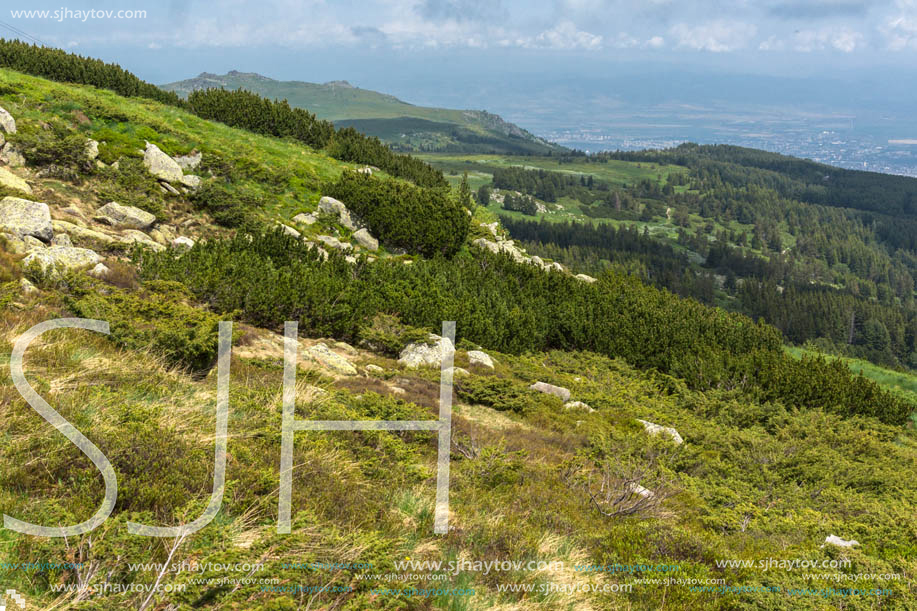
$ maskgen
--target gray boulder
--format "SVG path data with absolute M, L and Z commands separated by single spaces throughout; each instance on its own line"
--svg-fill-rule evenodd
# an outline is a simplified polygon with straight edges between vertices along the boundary
M 358 226 L 352 218 L 350 212 L 342 202 L 327 196 L 323 196 L 319 202 L 319 210 L 337 218 L 341 225 L 352 231 L 358 230 Z
M 481 351 L 475 350 L 466 352 L 471 365 L 479 365 L 490 369 L 494 369 L 494 364 L 492 358 L 487 354 Z
M 295 229 L 279 222 L 279 226 L 285 234 L 295 238 L 301 237 L 301 233 Z
M 355 232 L 352 237 L 359 244 L 366 249 L 374 252 L 378 250 L 379 246 L 379 243 L 377 239 L 373 237 L 367 229 L 363 228 Z
M 8 111 L 1 107 L 0 108 L 0 130 L 6 133 L 16 133 L 17 129 L 15 120 Z
M 594 277 L 589 276 L 585 274 L 578 274 L 574 277 L 582 281 L 589 283 L 593 283 L 597 281 Z
M 596 411 L 584 402 L 580 401 L 569 401 L 564 404 L 564 409 L 577 409 L 585 411 L 591 413 Z
M 39 289 L 31 282 L 25 278 L 20 278 L 20 289 L 23 295 L 31 295 L 39 292 Z
M 87 156 L 90 160 L 94 160 L 98 157 L 99 153 L 99 142 L 93 139 L 89 139 L 86 144 L 85 151 Z
M 119 241 L 112 236 L 71 223 L 59 220 L 53 220 L 52 225 L 55 232 L 64 232 L 77 239 L 98 242 L 102 244 L 111 244 Z
M 87 273 L 92 276 L 98 278 L 102 278 L 106 276 L 110 273 L 110 269 L 102 263 L 98 263 L 94 268 Z
M 180 182 L 183 175 L 182 167 L 174 160 L 163 152 L 154 144 L 147 142 L 145 151 L 143 161 L 149 172 L 156 178 L 170 182 Z
M 558 397 L 565 402 L 569 401 L 571 394 L 570 390 L 566 388 L 539 381 L 531 385 L 529 388 L 546 394 L 550 394 Z
M 56 233 L 52 239 L 51 244 L 53 246 L 73 246 L 70 237 L 65 233 Z
M 136 243 L 157 252 L 165 250 L 165 246 L 156 242 L 147 234 L 141 231 L 132 229 L 123 231 L 121 235 L 121 241 L 129 243 Z
M 430 343 L 412 343 L 405 347 L 400 354 L 399 362 L 409 368 L 415 368 L 423 366 L 441 366 L 443 358 L 451 352 L 454 352 L 454 346 L 449 338 L 439 336 L 434 334 L 430 334 L 428 339 Z
M 678 445 L 682 444 L 684 441 L 676 429 L 659 425 L 645 420 L 637 419 L 644 427 L 647 433 L 651 435 L 664 435 L 668 436 Z
M 851 547 L 855 546 L 860 545 L 858 541 L 854 540 L 845 540 L 835 535 L 831 534 L 832 535 L 827 536 L 824 543 L 822 547 L 826 545 L 832 545 L 840 547 Z
M 119 228 L 125 228 L 145 230 L 150 228 L 155 222 L 156 218 L 153 214 L 135 207 L 123 205 L 116 202 L 112 201 L 98 209 L 94 220 L 104 224 L 110 225 Z
M 46 242 L 50 242 L 53 237 L 53 229 L 48 204 L 7 196 L 0 200 L 0 230 L 9 232 L 22 237 L 30 235 Z

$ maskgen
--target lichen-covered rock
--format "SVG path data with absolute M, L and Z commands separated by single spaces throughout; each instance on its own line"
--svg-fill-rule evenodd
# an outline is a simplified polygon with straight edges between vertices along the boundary
M 352 237 L 359 244 L 366 249 L 374 252 L 378 250 L 379 246 L 379 243 L 377 239 L 373 237 L 367 229 L 363 228 L 355 232 Z
M 102 263 L 98 263 L 91 271 L 90 269 L 89 275 L 98 278 L 102 278 L 106 276 L 110 273 L 110 269 Z
M 148 229 L 155 223 L 156 218 L 153 214 L 133 206 L 123 205 L 116 202 L 112 201 L 98 209 L 94 220 L 98 222 L 120 228 L 124 228 L 144 230 Z
M 15 174 L 5 167 L 0 166 L 0 186 L 2 186 L 21 191 L 27 194 L 32 194 L 32 189 L 25 180 Z
M 409 368 L 415 368 L 423 366 L 441 366 L 443 358 L 451 352 L 454 352 L 454 346 L 450 339 L 446 337 L 441 337 L 434 334 L 430 334 L 428 339 L 429 343 L 412 343 L 405 347 L 400 354 L 399 362 Z
M 333 352 L 322 342 L 311 347 L 306 350 L 306 355 L 327 369 L 337 374 L 350 376 L 358 373 L 355 367 L 344 357 Z
M 10 142 L 6 142 L 0 150 L 0 161 L 11 167 L 21 167 L 25 165 L 25 159 L 17 147 Z
M 157 252 L 165 250 L 165 246 L 154 241 L 150 236 L 139 230 L 124 230 L 121 235 L 121 241 L 129 243 L 136 243 Z
M 73 246 L 69 236 L 65 233 L 56 233 L 52 239 L 51 244 L 53 246 Z
M 25 278 L 21 278 L 19 283 L 21 291 L 23 295 L 31 295 L 39 292 L 39 289 L 31 282 Z
M 93 266 L 101 262 L 102 257 L 94 251 L 83 248 L 60 246 L 52 246 L 46 249 L 34 250 L 25 257 L 22 262 L 23 266 L 28 267 L 37 263 L 43 271 L 53 273 L 59 267 L 70 269 Z
M 279 222 L 279 226 L 285 234 L 295 238 L 301 238 L 301 233 L 295 229 Z
M 179 236 L 171 241 L 171 245 L 174 249 L 179 250 L 188 250 L 192 248 L 195 244 L 194 240 L 190 238 L 183 236 Z
M 315 238 L 322 242 L 326 245 L 332 248 L 342 251 L 349 251 L 353 248 L 351 244 L 342 242 L 336 238 L 331 236 L 324 235 L 320 235 Z
M 173 157 L 173 160 L 184 170 L 190 171 L 196 169 L 201 162 L 202 158 L 202 154 L 198 151 L 194 151 L 186 155 Z
M 683 443 L 683 439 L 676 429 L 659 425 L 645 420 L 637 419 L 644 427 L 647 432 L 652 435 L 665 435 L 670 437 L 675 443 L 679 445 Z
M 63 232 L 68 234 L 73 238 L 85 241 L 96 241 L 102 244 L 111 244 L 117 242 L 117 239 L 104 233 L 83 227 L 74 223 L 58 220 L 53 220 L 52 224 L 54 232 Z
M 589 276 L 585 274 L 578 274 L 574 277 L 582 281 L 589 283 L 593 283 L 597 281 L 596 278 Z
M 155 144 L 147 142 L 143 160 L 144 164 L 152 175 L 159 179 L 171 182 L 180 182 L 183 175 L 182 168 L 177 162 L 162 151 Z
M 353 219 L 350 212 L 344 204 L 332 197 L 324 196 L 319 200 L 319 210 L 337 218 L 341 225 L 352 231 L 356 231 L 359 227 Z
M 21 237 L 29 235 L 49 243 L 53 237 L 53 228 L 48 204 L 8 196 L 0 200 L 0 231 L 5 231 Z
M 569 389 L 562 387 L 539 381 L 530 386 L 529 388 L 540 392 L 553 395 L 558 397 L 565 402 L 569 401 L 572 392 Z
M 201 177 L 191 174 L 183 175 L 180 180 L 181 184 L 187 187 L 192 190 L 196 190 L 200 188 L 201 182 Z
M 475 350 L 466 352 L 471 365 L 479 365 L 490 369 L 494 369 L 494 364 L 492 358 L 487 354 L 481 351 Z
M 564 404 L 564 409 L 577 409 L 585 411 L 591 413 L 596 411 L 584 402 L 580 401 L 569 401 Z
M 99 153 L 99 142 L 93 139 L 89 139 L 86 144 L 85 151 L 87 156 L 90 160 L 94 160 L 98 157 Z

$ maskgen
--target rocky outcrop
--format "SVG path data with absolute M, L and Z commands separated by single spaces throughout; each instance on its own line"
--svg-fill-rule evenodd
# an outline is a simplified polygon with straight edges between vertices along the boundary
M 152 175 L 159 179 L 171 182 L 180 182 L 183 175 L 183 171 L 180 165 L 174 160 L 163 152 L 154 144 L 147 142 L 143 160 L 144 164 Z
M 70 238 L 68 234 L 64 233 L 56 233 L 52 239 L 51 244 L 53 246 L 73 246 Z
M 0 186 L 18 190 L 30 195 L 33 191 L 26 181 L 9 170 L 5 167 L 0 166 Z
M 341 225 L 352 231 L 356 231 L 359 227 L 352 217 L 350 212 L 342 202 L 331 197 L 325 196 L 319 200 L 319 210 L 324 213 L 328 214 L 337 218 Z
M 399 362 L 409 368 L 415 368 L 425 366 L 441 366 L 443 358 L 451 352 L 454 352 L 454 346 L 449 338 L 439 336 L 431 333 L 428 338 L 428 343 L 412 343 L 405 347 L 400 353 Z
M 582 281 L 589 283 L 593 283 L 597 281 L 596 278 L 589 276 L 585 274 L 578 274 L 574 277 Z
M 49 207 L 44 203 L 7 196 L 0 200 L 0 231 L 5 231 L 21 237 L 32 236 L 46 242 L 50 242 L 53 236 L 53 230 Z
M 23 259 L 22 264 L 27 267 L 37 263 L 43 271 L 53 273 L 59 267 L 70 269 L 93 266 L 101 262 L 102 257 L 94 251 L 88 249 L 62 246 L 52 246 L 45 249 L 32 251 Z
M 0 129 L 5 133 L 16 133 L 17 129 L 15 120 L 9 112 L 0 106 Z
M 307 357 L 319 363 L 320 365 L 336 374 L 350 376 L 358 374 L 357 370 L 346 358 L 333 352 L 323 343 L 319 343 L 307 349 L 305 353 Z
M 97 210 L 94 219 L 98 222 L 118 228 L 124 228 L 144 230 L 149 229 L 155 223 L 156 218 L 153 214 L 135 207 L 123 205 L 113 201 L 103 206 Z
M 546 394 L 550 394 L 558 397 L 565 402 L 569 401 L 571 394 L 569 389 L 562 387 L 539 381 L 530 386 L 529 388 Z
M 637 419 L 644 427 L 647 433 L 654 436 L 661 435 L 665 435 L 671 438 L 675 443 L 679 445 L 683 443 L 683 439 L 676 429 L 659 425 L 645 420 Z
M 374 252 L 377 251 L 379 247 L 379 243 L 377 239 L 373 237 L 367 229 L 363 228 L 355 232 L 352 237 L 359 245 L 366 249 Z
M 481 351 L 475 350 L 467 352 L 470 364 L 482 366 L 490 369 L 494 369 L 494 364 L 492 358 L 487 354 Z
M 173 159 L 183 170 L 192 171 L 198 167 L 202 159 L 202 154 L 197 151 L 193 151 L 186 155 L 173 157 Z
M 531 261 L 515 245 L 512 240 L 499 240 L 495 242 L 484 238 L 478 238 L 471 243 L 480 248 L 488 250 L 496 254 L 505 253 L 511 256 L 513 260 L 519 263 L 525 263 Z

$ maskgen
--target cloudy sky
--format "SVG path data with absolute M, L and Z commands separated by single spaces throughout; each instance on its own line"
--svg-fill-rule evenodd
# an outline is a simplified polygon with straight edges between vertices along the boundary
M 700 83 L 692 104 L 710 90 L 744 91 L 752 101 L 792 89 L 784 82 L 764 85 L 749 93 L 749 86 L 765 80 L 723 82 L 720 75 L 740 75 L 802 80 L 806 85 L 782 102 L 788 105 L 818 97 L 830 105 L 858 95 L 867 107 L 893 101 L 901 115 L 911 114 L 917 77 L 917 0 L 193 0 L 120 1 L 113 0 L 5 0 L 0 15 L 0 35 L 21 37 L 119 63 L 148 81 L 163 83 L 191 77 L 201 72 L 252 71 L 280 79 L 322 82 L 344 78 L 358 85 L 391 93 L 411 102 L 493 110 L 522 122 L 542 108 L 554 116 L 586 96 L 602 112 L 621 103 L 623 92 L 631 93 L 630 104 L 656 103 L 673 89 L 687 90 Z M 107 11 L 145 11 L 144 18 L 110 18 Z M 835 78 L 847 84 L 829 87 L 814 79 Z M 45 18 L 19 11 L 51 11 Z M 524 106 L 538 97 L 537 107 Z M 701 75 L 675 80 L 687 73 Z

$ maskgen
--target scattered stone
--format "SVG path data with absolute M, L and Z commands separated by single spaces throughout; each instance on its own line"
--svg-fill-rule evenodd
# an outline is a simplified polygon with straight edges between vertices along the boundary
M 35 262 L 46 272 L 55 270 L 59 266 L 68 269 L 93 266 L 101 262 L 101 256 L 89 249 L 61 246 L 53 246 L 46 249 L 32 251 L 23 259 L 22 264 L 27 267 Z
M 363 228 L 355 232 L 352 237 L 359 244 L 366 249 L 374 252 L 378 250 L 379 246 L 379 243 L 377 239 L 373 237 L 367 229 Z
M 392 386 L 388 388 L 392 393 L 397 394 L 403 395 L 406 394 L 406 390 L 403 388 L 396 386 Z
M 121 241 L 129 243 L 136 243 L 157 252 L 165 250 L 165 247 L 151 239 L 150 236 L 139 230 L 126 230 L 122 232 Z
M 279 226 L 285 234 L 295 238 L 301 238 L 301 233 L 295 229 L 284 224 L 278 223 Z
M 399 363 L 401 363 L 409 368 L 415 368 L 423 366 L 440 366 L 444 357 L 450 352 L 454 352 L 454 346 L 449 338 L 439 336 L 431 333 L 428 338 L 429 343 L 412 343 L 405 347 L 400 354 Z
M 345 257 L 345 261 L 352 265 L 354 265 L 358 263 L 358 261 L 357 257 L 350 255 L 346 255 Z
M 471 365 L 478 365 L 486 367 L 490 369 L 494 369 L 494 364 L 492 358 L 487 354 L 481 351 L 475 350 L 467 352 L 468 359 Z
M 182 167 L 174 160 L 163 152 L 154 144 L 147 142 L 144 154 L 143 161 L 149 172 L 156 178 L 170 182 L 180 182 L 183 175 Z
M 594 277 L 589 276 L 585 274 L 578 274 L 574 277 L 582 281 L 589 283 L 593 283 L 597 281 Z
M 99 142 L 93 139 L 88 139 L 85 149 L 85 153 L 90 160 L 94 160 L 98 157 L 99 153 Z
M 365 369 L 367 372 L 374 373 L 384 373 L 385 369 L 380 366 L 373 364 L 368 364 L 370 365 L 366 365 Z
M 521 251 L 517 248 L 512 240 L 499 241 L 495 242 L 484 238 L 478 238 L 471 243 L 480 248 L 486 249 L 496 254 L 503 253 L 509 254 L 517 263 L 526 263 L 528 260 Z
M 173 160 L 184 170 L 188 170 L 188 171 L 196 169 L 201 162 L 202 158 L 202 154 L 197 151 L 193 151 L 186 155 L 173 157 Z
M 21 237 L 30 235 L 49 243 L 53 236 L 53 230 L 49 207 L 44 203 L 7 196 L 0 200 L 0 228 Z
M 89 275 L 98 278 L 102 278 L 106 276 L 110 273 L 110 269 L 102 263 L 98 263 L 97 265 L 90 270 Z
M 659 425 L 645 420 L 637 419 L 643 425 L 647 433 L 655 436 L 658 435 L 667 435 L 678 445 L 684 443 L 683 439 L 676 429 Z
M 125 228 L 145 230 L 150 228 L 156 222 L 156 217 L 150 213 L 133 206 L 128 206 L 112 201 L 103 206 L 97 210 L 94 219 L 98 222 L 120 228 Z
M 30 195 L 33 191 L 26 181 L 9 170 L 5 167 L 0 166 L 0 186 L 18 190 Z
M 174 195 L 181 195 L 181 192 L 177 190 L 174 186 L 167 182 L 160 181 L 160 186 L 164 192 Z
M 319 343 L 309 348 L 306 352 L 307 356 L 333 372 L 343 375 L 357 375 L 357 370 L 347 359 L 333 352 L 324 343 Z
M 52 239 L 51 244 L 53 246 L 73 246 L 70 238 L 68 234 L 64 233 L 56 233 Z
M 529 388 L 546 394 L 551 394 L 558 397 L 565 402 L 569 401 L 571 394 L 570 390 L 566 388 L 539 381 L 531 385 Z
M 292 222 L 305 225 L 311 225 L 318 221 L 317 216 L 313 213 L 300 213 L 292 218 Z
M 0 150 L 0 161 L 11 167 L 23 167 L 25 164 L 25 159 L 17 147 L 10 142 L 6 142 Z
M 64 232 L 75 238 L 82 240 L 96 241 L 104 245 L 112 244 L 118 241 L 116 238 L 100 232 L 82 227 L 78 225 L 64 221 L 57 220 L 53 220 L 52 224 L 54 232 Z
M 539 257 L 538 256 L 534 256 L 531 258 L 531 262 L 536 265 L 543 268 L 545 267 L 544 261 Z
M 565 270 L 564 266 L 558 262 L 554 262 L 549 266 L 554 270 L 560 272 L 564 272 Z
M 497 228 L 499 224 L 496 220 L 494 222 L 487 224 L 481 222 L 481 226 L 489 230 L 489 231 L 495 239 L 497 236 Z
M 161 245 L 166 246 L 169 244 L 169 241 L 159 228 L 155 228 L 148 232 L 151 238 L 151 239 Z
M 370 176 L 372 176 L 373 172 L 373 170 L 369 167 L 361 167 L 356 170 L 358 173 Z
M 322 242 L 329 247 L 334 248 L 338 250 L 344 251 L 348 251 L 352 250 L 353 246 L 348 243 L 344 243 L 334 237 L 325 235 L 320 235 L 315 238 Z
M 564 404 L 564 409 L 578 409 L 586 411 L 592 413 L 597 411 L 587 404 L 581 401 L 569 401 Z
M 851 547 L 855 546 L 860 545 L 858 541 L 854 540 L 845 540 L 835 535 L 831 534 L 832 535 L 827 536 L 823 545 L 822 546 L 830 544 L 840 547 Z
M 17 129 L 15 120 L 9 112 L 0 106 L 0 129 L 6 133 L 16 133 Z
M 200 188 L 201 182 L 202 179 L 198 176 L 191 174 L 183 175 L 180 180 L 181 184 L 187 187 L 192 190 L 196 190 Z
M 192 248 L 195 243 L 193 239 L 183 236 L 179 236 L 171 241 L 171 245 L 174 249 L 179 250 L 188 250 Z
M 39 292 L 39 289 L 31 282 L 25 278 L 21 278 L 19 283 L 21 292 L 25 295 L 31 295 Z

